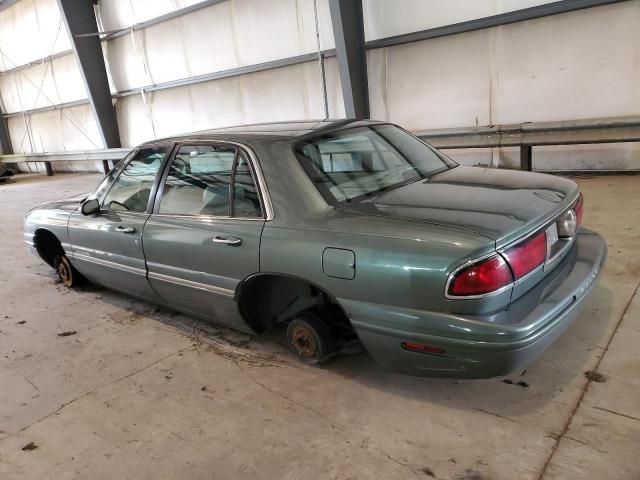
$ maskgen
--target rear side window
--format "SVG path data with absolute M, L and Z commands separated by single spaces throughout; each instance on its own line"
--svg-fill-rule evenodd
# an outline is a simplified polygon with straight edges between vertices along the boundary
M 224 217 L 234 216 L 239 217 L 261 217 L 260 202 L 247 160 L 234 147 L 207 145 L 183 145 L 179 149 L 169 169 L 160 201 L 158 213 L 172 215 L 200 215 Z
M 331 204 L 355 201 L 423 179 L 442 171 L 457 166 L 454 162 L 416 137 L 391 124 L 373 124 L 363 126 L 341 129 L 305 139 L 294 146 L 294 150 L 303 168 L 322 196 Z

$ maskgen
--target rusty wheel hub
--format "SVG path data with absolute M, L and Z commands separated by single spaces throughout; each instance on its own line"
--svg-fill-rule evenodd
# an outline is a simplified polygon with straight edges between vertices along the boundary
M 59 262 L 57 266 L 57 272 L 60 278 L 64 285 L 69 287 L 73 282 L 71 268 L 69 263 L 67 259 L 63 257 Z
M 303 326 L 297 326 L 294 330 L 291 337 L 292 339 L 292 344 L 297 354 L 302 357 L 307 358 L 311 358 L 317 355 L 318 347 L 314 333 L 310 329 Z

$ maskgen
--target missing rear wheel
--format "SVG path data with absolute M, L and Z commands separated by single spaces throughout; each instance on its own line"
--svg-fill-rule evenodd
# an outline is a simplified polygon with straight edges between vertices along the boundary
M 293 353 L 295 353 L 302 362 L 309 364 L 320 364 L 329 358 L 333 352 L 333 340 L 329 328 L 321 318 L 312 313 L 304 313 L 293 319 L 289 324 L 287 330 L 287 339 L 289 347 Z

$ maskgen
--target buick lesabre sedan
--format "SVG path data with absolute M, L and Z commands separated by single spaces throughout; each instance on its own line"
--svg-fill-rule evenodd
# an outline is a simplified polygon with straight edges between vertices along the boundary
M 24 240 L 55 270 L 67 287 L 85 279 L 129 295 L 256 335 L 285 324 L 288 345 L 304 363 L 321 363 L 347 342 L 359 341 L 380 364 L 405 373 L 428 376 L 493 377 L 522 368 L 540 354 L 570 325 L 596 282 L 607 256 L 603 238 L 581 226 L 584 198 L 571 180 L 541 174 L 461 166 L 397 125 L 372 121 L 322 121 L 235 127 L 155 141 L 138 146 L 103 179 L 93 193 L 36 207 L 25 216 Z

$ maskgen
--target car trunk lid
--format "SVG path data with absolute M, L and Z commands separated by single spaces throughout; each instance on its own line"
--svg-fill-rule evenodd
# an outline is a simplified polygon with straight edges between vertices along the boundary
M 527 172 L 459 166 L 426 179 L 355 201 L 344 203 L 339 208 L 344 211 L 426 222 L 460 228 L 487 236 L 495 240 L 497 249 L 535 230 L 550 221 L 571 205 L 578 194 L 578 186 L 570 180 L 554 176 Z

